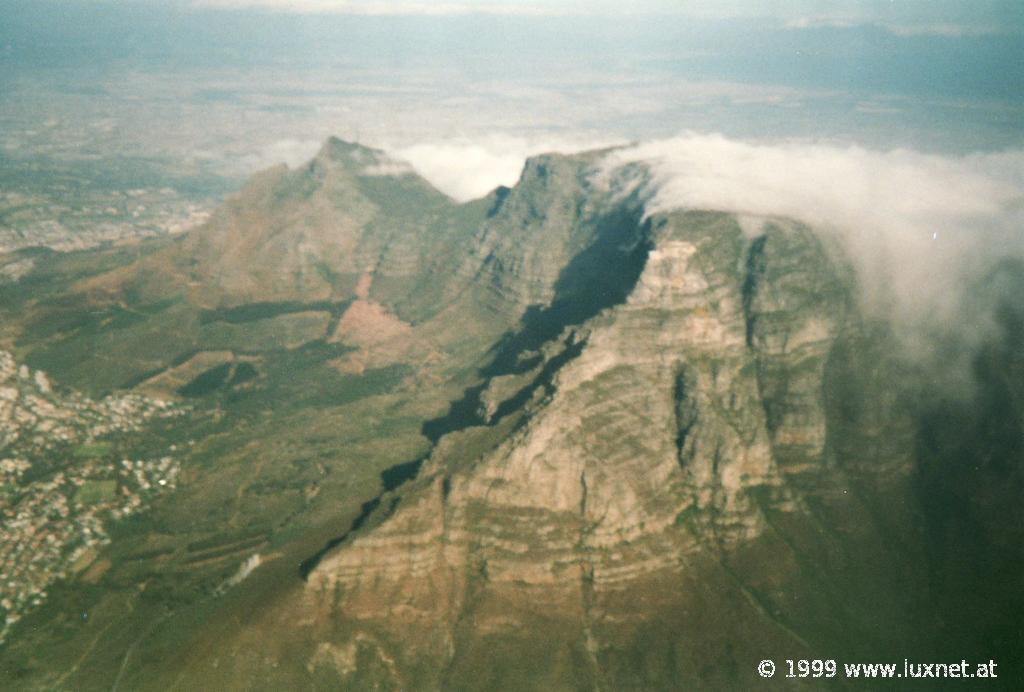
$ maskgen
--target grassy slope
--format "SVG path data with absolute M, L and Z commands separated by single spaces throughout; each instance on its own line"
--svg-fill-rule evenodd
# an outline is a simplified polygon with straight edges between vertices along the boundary
M 183 451 L 180 489 L 144 513 L 115 526 L 115 542 L 100 555 L 113 565 L 95 585 L 73 580 L 54 587 L 46 604 L 30 616 L 0 655 L 0 687 L 66 686 L 109 689 L 123 668 L 130 671 L 161 652 L 149 650 L 148 638 L 159 628 L 154 647 L 172 646 L 225 606 L 237 618 L 248 608 L 216 595 L 215 590 L 254 549 L 273 557 L 254 582 L 273 590 L 299 583 L 297 564 L 348 525 L 365 500 L 379 492 L 382 471 L 423 455 L 429 443 L 419 432 L 423 421 L 441 414 L 476 375 L 473 365 L 505 326 L 491 314 L 476 321 L 486 327 L 473 334 L 447 335 L 444 327 L 425 323 L 421 332 L 441 349 L 441 357 L 431 364 L 398 362 L 356 374 L 342 374 L 333 365 L 350 347 L 327 343 L 318 320 L 295 321 L 295 313 L 332 312 L 331 327 L 352 296 L 341 291 L 325 303 L 298 295 L 286 304 L 245 300 L 234 311 L 218 312 L 196 302 L 181 281 L 180 250 L 186 240 L 144 242 L 138 246 L 49 256 L 22 283 L 0 287 L 0 337 L 31 365 L 48 371 L 55 381 L 96 395 L 138 382 L 205 350 L 229 349 L 252 358 L 257 375 L 235 386 L 206 372 L 208 382 L 190 389 L 195 412 L 191 419 L 148 431 L 136 441 L 140 448 L 166 449 L 172 443 Z M 485 210 L 479 204 L 461 209 L 404 181 L 393 191 L 380 178 L 367 181 L 367 198 L 393 212 L 368 230 L 379 236 L 398 237 L 407 221 L 423 243 L 415 263 L 431 267 L 470 236 Z M 431 274 L 383 283 L 375 297 L 382 302 L 420 290 L 425 296 L 443 293 L 430 287 Z M 425 228 L 446 238 L 434 249 L 423 235 Z M 421 302 L 415 316 L 425 321 L 433 310 Z M 151 271 L 165 273 L 151 282 Z

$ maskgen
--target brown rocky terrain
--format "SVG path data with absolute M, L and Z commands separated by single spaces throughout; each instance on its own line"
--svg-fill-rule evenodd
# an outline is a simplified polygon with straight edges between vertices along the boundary
M 837 239 L 791 219 L 738 217 L 724 210 L 645 213 L 649 182 L 642 165 L 602 174 L 603 152 L 530 158 L 516 186 L 460 206 L 371 150 L 332 139 L 308 166 L 263 174 L 202 228 L 147 255 L 77 280 L 66 295 L 31 305 L 33 319 L 79 300 L 131 304 L 152 317 L 118 331 L 133 386 L 170 389 L 209 405 L 222 426 L 175 496 L 183 508 L 153 532 L 172 545 L 183 517 L 214 510 L 203 538 L 178 547 L 186 566 L 147 567 L 146 575 L 187 605 L 166 606 L 103 653 L 120 666 L 113 681 L 96 662 L 95 680 L 162 689 L 743 689 L 754 685 L 761 659 L 828 658 L 851 661 L 1008 656 L 1018 640 L 1019 566 L 1022 406 L 1020 308 L 1011 300 L 1024 272 L 1011 261 L 972 289 L 997 326 L 974 358 L 972 391 L 960 391 L 904 350 L 893 325 L 864 306 L 857 274 Z M 274 528 L 231 540 L 202 563 L 220 516 L 233 528 L 265 519 L 285 496 L 293 499 Z M 23 343 L 24 350 L 53 357 L 96 338 L 87 328 Z M 216 597 L 179 596 L 173 579 L 194 564 L 214 565 L 190 578 Z M 243 578 L 215 562 L 224 550 L 249 566 Z M 113 561 L 106 584 L 135 584 Z M 66 376 L 102 378 L 70 362 Z M 938 333 L 935 342 L 959 348 L 951 335 Z

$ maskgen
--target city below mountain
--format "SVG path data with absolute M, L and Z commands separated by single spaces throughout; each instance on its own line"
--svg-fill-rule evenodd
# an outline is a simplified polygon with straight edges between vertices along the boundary
M 0 503 L 7 534 L 0 561 L 2 689 L 678 690 L 752 688 L 761 660 L 999 661 L 1012 689 L 1024 632 L 1024 262 L 1010 254 L 971 269 L 954 322 L 920 312 L 909 326 L 884 287 L 869 285 L 857 249 L 844 235 L 790 218 L 665 204 L 651 164 L 624 160 L 615 149 L 531 157 L 515 185 L 460 204 L 381 151 L 331 137 L 308 164 L 265 170 L 192 231 L 66 253 L 23 247 L 4 259 L 25 269 L 0 279 L 0 380 Z

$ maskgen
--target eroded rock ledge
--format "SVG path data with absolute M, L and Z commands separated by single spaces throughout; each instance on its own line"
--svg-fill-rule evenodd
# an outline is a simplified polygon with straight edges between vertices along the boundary
M 500 421 L 451 433 L 440 441 L 415 482 L 392 500 L 393 513 L 327 554 L 308 576 L 305 599 L 314 630 L 326 641 L 309 666 L 325 666 L 349 685 L 370 676 L 381 684 L 402 686 L 408 671 L 434 669 L 435 685 L 467 684 L 484 660 L 492 674 L 521 655 L 537 655 L 539 679 L 553 685 L 572 680 L 612 685 L 623 649 L 635 650 L 637 633 L 667 626 L 681 633 L 695 623 L 664 624 L 665 614 L 706 618 L 715 607 L 750 610 L 714 636 L 731 629 L 739 639 L 803 641 L 756 588 L 740 580 L 731 565 L 780 540 L 779 517 L 815 514 L 800 478 L 832 477 L 815 485 L 837 495 L 840 462 L 828 442 L 827 368 L 838 343 L 858 339 L 862 325 L 852 302 L 849 269 L 836 265 L 808 227 L 771 220 L 753 237 L 726 213 L 678 212 L 635 227 L 651 250 L 626 299 L 573 326 L 541 349 L 542 359 L 510 386 L 509 375 L 497 376 L 481 397 L 491 415 L 514 396 L 525 400 Z M 530 378 L 572 347 L 575 352 L 551 374 L 551 387 L 530 389 Z M 780 560 L 780 575 L 796 568 L 792 547 Z M 346 664 L 361 655 L 380 665 Z M 696 663 L 677 651 L 681 667 Z

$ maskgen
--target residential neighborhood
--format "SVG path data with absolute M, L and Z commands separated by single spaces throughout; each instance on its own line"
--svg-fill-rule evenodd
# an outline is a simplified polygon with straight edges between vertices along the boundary
M 152 498 L 175 488 L 181 465 L 174 455 L 175 448 L 156 458 L 117 458 L 117 436 L 138 430 L 150 420 L 182 415 L 187 409 L 172 403 L 131 394 L 112 395 L 97 401 L 74 392 L 56 392 L 45 373 L 17 364 L 11 354 L 0 350 L 0 520 L 4 529 L 0 538 L 0 643 L 10 627 L 47 598 L 47 590 L 57 581 L 77 574 L 96 580 L 103 570 L 89 569 L 109 539 L 108 528 L 111 523 L 145 509 Z

